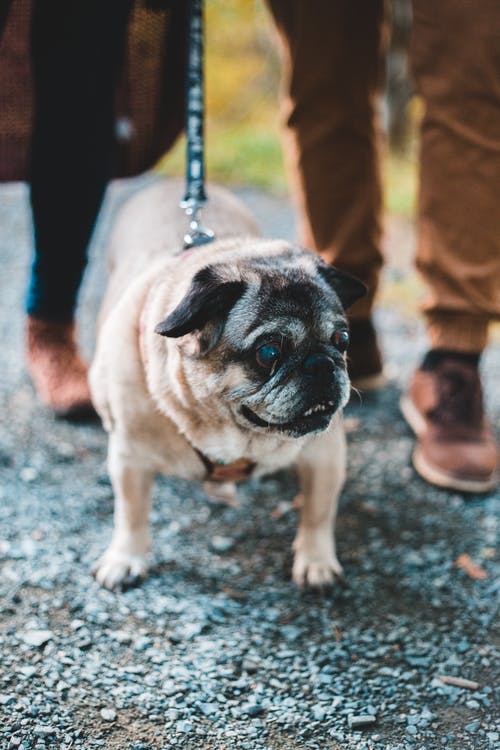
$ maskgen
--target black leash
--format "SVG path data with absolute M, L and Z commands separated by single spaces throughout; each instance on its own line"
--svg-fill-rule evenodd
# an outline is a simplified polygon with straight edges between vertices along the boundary
M 200 216 L 201 209 L 207 202 L 204 180 L 204 64 L 203 47 L 203 0 L 189 0 L 190 4 L 186 106 L 186 137 L 187 141 L 186 164 L 186 194 L 180 205 L 189 218 L 189 230 L 184 237 L 184 249 L 212 242 L 216 237 L 213 231 L 202 226 Z

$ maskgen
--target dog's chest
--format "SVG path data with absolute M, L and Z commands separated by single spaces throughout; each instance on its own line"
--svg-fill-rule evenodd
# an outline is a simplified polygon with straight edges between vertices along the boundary
M 239 481 L 268 474 L 290 465 L 295 461 L 302 447 L 302 441 L 280 441 L 275 438 L 264 436 L 242 436 L 236 431 L 217 431 L 206 433 L 202 436 L 194 434 L 182 435 L 171 420 L 157 414 L 151 414 L 146 423 L 147 427 L 134 435 L 135 457 L 139 453 L 156 472 L 202 482 L 207 479 L 224 482 L 229 481 Z
M 237 481 L 270 473 L 290 465 L 295 461 L 302 446 L 302 441 L 284 441 L 273 437 L 257 435 L 253 436 L 248 434 L 242 435 L 237 432 L 226 431 L 223 435 L 215 433 L 211 435 L 205 435 L 203 440 L 195 449 L 196 453 L 202 456 L 202 460 L 207 468 L 207 478 L 219 481 Z

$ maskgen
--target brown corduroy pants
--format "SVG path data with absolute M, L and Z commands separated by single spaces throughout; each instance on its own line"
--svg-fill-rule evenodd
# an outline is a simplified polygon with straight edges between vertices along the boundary
M 431 346 L 464 351 L 481 351 L 486 345 L 489 320 L 500 319 L 500 3 L 496 0 L 439 0 L 413 0 L 414 16 L 410 56 L 417 89 L 425 105 L 421 138 L 417 265 L 429 292 L 423 305 Z M 380 246 L 381 193 L 379 163 L 378 97 L 383 83 L 384 55 L 388 36 L 384 0 L 268 0 L 283 41 L 285 68 L 285 94 L 283 98 L 286 157 L 303 223 L 302 242 L 318 251 L 324 259 L 359 276 L 370 288 L 369 296 L 353 307 L 353 317 L 364 318 L 371 312 L 382 261 Z

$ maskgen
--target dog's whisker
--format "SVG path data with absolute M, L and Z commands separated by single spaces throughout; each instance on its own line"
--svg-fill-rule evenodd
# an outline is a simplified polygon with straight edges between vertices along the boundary
M 351 393 L 353 393 L 358 397 L 360 405 L 362 405 L 363 401 L 363 396 L 361 391 L 357 388 L 351 384 Z

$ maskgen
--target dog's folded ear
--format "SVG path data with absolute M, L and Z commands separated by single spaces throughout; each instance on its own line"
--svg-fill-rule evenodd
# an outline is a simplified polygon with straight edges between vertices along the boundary
M 349 273 L 338 269 L 334 267 L 321 262 L 318 268 L 319 273 L 335 292 L 339 298 L 345 310 L 346 310 L 359 299 L 366 295 L 368 291 L 367 286 L 357 278 Z
M 201 331 L 208 323 L 218 323 L 226 318 L 231 309 L 244 292 L 245 284 L 242 280 L 225 280 L 214 266 L 206 266 L 196 273 L 192 280 L 189 290 L 179 304 L 167 317 L 155 327 L 155 332 L 163 336 L 177 338 L 197 330 Z

